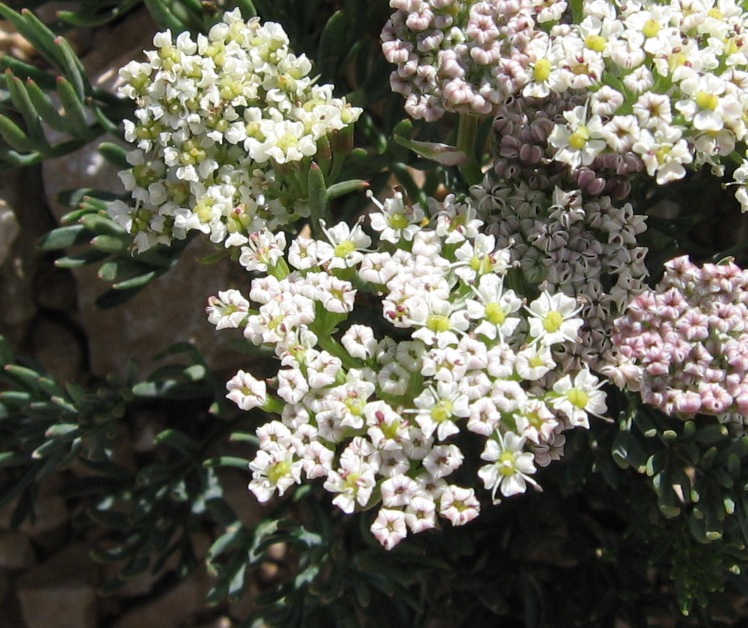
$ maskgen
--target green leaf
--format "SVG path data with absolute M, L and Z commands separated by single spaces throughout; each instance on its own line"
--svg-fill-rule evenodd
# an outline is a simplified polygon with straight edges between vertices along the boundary
M 170 447 L 188 456 L 194 455 L 197 450 L 197 443 L 181 431 L 174 429 L 167 429 L 156 435 L 154 440 L 158 444 L 162 444 Z
M 46 438 L 52 438 L 66 440 L 73 440 L 80 432 L 79 425 L 72 423 L 59 423 L 52 426 L 46 430 L 45 435 Z
M 147 285 L 162 273 L 158 270 L 153 270 L 143 274 L 114 284 L 113 288 L 120 291 L 144 288 Z
M 56 260 L 54 265 L 60 268 L 77 268 L 94 263 L 98 262 L 110 256 L 106 253 L 91 249 L 80 253 L 67 256 Z
M 45 26 L 32 12 L 27 9 L 22 9 L 20 14 L 12 10 L 4 4 L 0 3 L 0 14 L 13 24 L 17 31 L 31 43 L 36 50 L 51 63 L 56 66 L 61 66 L 62 59 L 58 55 L 60 54 L 54 43 L 56 35 Z
M 355 179 L 357 180 L 349 180 L 337 183 L 332 185 L 327 188 L 326 195 L 328 201 L 350 193 L 360 191 L 368 188 L 369 184 L 367 181 Z
M 35 150 L 35 144 L 18 125 L 5 115 L 0 114 L 0 134 L 9 145 L 16 150 L 23 152 L 31 152 Z
M 126 252 L 131 242 L 130 236 L 120 237 L 105 235 L 96 235 L 90 242 L 92 247 L 97 250 L 112 254 L 121 254 Z
M 57 91 L 64 110 L 70 131 L 77 136 L 86 139 L 93 139 L 100 131 L 90 128 L 87 121 L 85 109 L 77 94 L 76 90 L 70 82 L 63 77 L 57 77 Z
M 68 132 L 68 124 L 65 118 L 61 116 L 57 108 L 52 102 L 46 94 L 34 80 L 28 78 L 26 82 L 26 89 L 29 97 L 34 107 L 46 124 L 58 131 L 64 132 Z
M 88 242 L 92 234 L 83 225 L 70 225 L 54 229 L 41 238 L 38 245 L 41 251 L 50 251 L 63 249 Z
M 327 21 L 320 37 L 317 55 L 317 68 L 324 81 L 333 82 L 342 57 L 347 51 L 347 41 L 351 31 L 350 19 L 347 14 L 342 11 L 336 11 Z
M 408 139 L 399 135 L 395 135 L 394 139 L 400 145 L 411 150 L 421 156 L 425 158 L 445 166 L 456 166 L 466 164 L 470 162 L 468 156 L 462 151 L 453 146 L 441 143 L 425 142 Z
M 39 114 L 36 110 L 22 81 L 15 77 L 9 69 L 5 73 L 8 89 L 13 103 L 23 118 L 30 137 L 37 147 L 42 150 L 49 147 L 41 123 Z
M 57 17 L 62 20 L 75 26 L 90 28 L 100 26 L 110 22 L 118 18 L 128 12 L 140 3 L 140 0 L 123 0 L 107 10 L 102 11 L 96 6 L 93 7 L 84 5 L 78 12 L 63 10 L 57 12 Z
M 131 167 L 126 158 L 127 151 L 122 147 L 116 144 L 109 142 L 103 142 L 99 144 L 98 151 L 105 159 L 120 169 L 127 169 Z
M 257 16 L 257 11 L 252 1 L 250 0 L 234 0 L 234 5 L 239 8 L 243 18 L 246 20 L 248 20 L 253 17 Z
M 241 469 L 242 471 L 246 471 L 249 465 L 249 461 L 243 458 L 230 456 L 221 456 L 214 458 L 203 461 L 203 466 L 211 468 L 218 467 L 224 467 Z
M 73 87 L 78 100 L 82 102 L 90 91 L 90 85 L 82 64 L 68 42 L 62 37 L 58 37 L 53 40 L 59 51 L 59 56 L 62 62 L 62 69 Z
M 26 63 L 7 54 L 0 56 L 0 69 L 4 71 L 10 69 L 16 77 L 27 80 L 31 79 L 42 88 L 49 91 L 54 90 L 56 86 L 55 77 L 42 70 L 35 66 Z
M 308 194 L 311 213 L 310 217 L 313 231 L 316 230 L 316 226 L 319 220 L 326 220 L 328 211 L 327 192 L 327 188 L 322 170 L 316 163 L 312 162 L 309 169 L 308 176 Z
M 81 217 L 80 221 L 85 227 L 98 234 L 119 237 L 125 236 L 129 238 L 126 231 L 110 218 L 108 216 L 95 213 L 89 213 Z

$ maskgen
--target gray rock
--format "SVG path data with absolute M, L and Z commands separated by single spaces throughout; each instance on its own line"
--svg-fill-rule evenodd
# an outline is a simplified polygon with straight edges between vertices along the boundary
M 31 569 L 17 581 L 17 595 L 20 601 L 24 620 L 28 628 L 95 628 L 97 624 L 96 594 L 95 590 L 97 577 L 96 566 L 88 555 L 88 547 L 83 544 L 76 544 L 64 548 L 47 561 Z
M 14 571 L 27 569 L 34 563 L 36 559 L 34 550 L 30 540 L 26 535 L 18 532 L 5 532 L 0 535 L 0 567 L 7 570 Z

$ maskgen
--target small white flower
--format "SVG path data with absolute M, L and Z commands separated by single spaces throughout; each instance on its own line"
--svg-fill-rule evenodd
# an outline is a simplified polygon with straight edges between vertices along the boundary
M 423 460 L 422 463 L 432 477 L 437 479 L 445 477 L 450 474 L 460 466 L 464 460 L 464 456 L 461 450 L 455 445 L 436 445 Z
M 401 510 L 396 510 L 388 508 L 381 508 L 376 518 L 370 528 L 371 532 L 379 542 L 385 549 L 390 550 L 403 540 L 407 535 L 407 531 L 405 515 Z
M 453 485 L 448 485 L 443 490 L 439 498 L 439 514 L 450 521 L 454 526 L 464 525 L 477 517 L 480 511 L 480 504 L 474 493 L 473 489 L 466 488 Z
M 579 329 L 584 321 L 576 316 L 582 308 L 576 300 L 561 293 L 551 295 L 547 292 L 543 292 L 527 309 L 532 316 L 529 320 L 530 328 L 530 334 L 533 338 L 548 346 L 565 341 L 576 342 Z
M 234 377 L 228 381 L 226 386 L 229 393 L 225 396 L 234 402 L 243 410 L 249 410 L 256 407 L 263 407 L 267 401 L 267 388 L 265 382 L 257 379 L 249 373 L 239 370 Z
M 496 438 L 487 440 L 481 458 L 494 464 L 485 465 L 479 469 L 478 476 L 483 480 L 485 488 L 490 491 L 494 505 L 502 500 L 496 498 L 496 493 L 500 489 L 503 496 L 508 497 L 525 491 L 528 483 L 535 486 L 537 482 L 529 476 L 535 473 L 534 458 L 533 454 L 522 450 L 527 439 L 510 432 L 503 434 L 496 432 Z
M 238 290 L 232 289 L 225 291 L 219 291 L 218 296 L 212 296 L 208 298 L 208 305 L 206 308 L 209 322 L 215 325 L 217 330 L 228 328 L 238 328 L 243 324 L 248 315 L 250 303 L 241 294 Z
M 376 350 L 377 342 L 372 330 L 369 326 L 353 324 L 346 330 L 341 339 L 341 343 L 346 350 L 352 357 L 364 360 L 371 358 Z
M 364 233 L 360 224 L 356 224 L 352 228 L 343 221 L 332 227 L 327 229 L 324 221 L 320 219 L 320 224 L 330 243 L 319 243 L 318 248 L 320 259 L 329 262 L 330 269 L 351 267 L 360 263 L 364 256 L 363 252 L 371 243 L 371 238 Z
M 604 382 L 599 381 L 588 369 L 582 369 L 572 380 L 570 375 L 565 375 L 553 385 L 553 390 L 557 396 L 552 399 L 551 404 L 566 415 L 573 426 L 581 426 L 589 429 L 588 413 L 600 417 L 607 409 L 605 401 L 606 395 L 600 388 Z
M 282 496 L 292 485 L 300 483 L 303 464 L 301 460 L 296 459 L 293 450 L 286 450 L 279 448 L 274 448 L 269 451 L 259 450 L 249 465 L 250 469 L 253 473 L 253 477 L 248 487 L 255 495 L 260 502 L 267 502 L 276 491 Z

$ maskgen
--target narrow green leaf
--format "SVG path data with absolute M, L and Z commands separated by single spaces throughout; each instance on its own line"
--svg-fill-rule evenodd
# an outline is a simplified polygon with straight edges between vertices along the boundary
M 14 408 L 22 408 L 28 405 L 31 400 L 31 396 L 29 392 L 19 391 L 4 391 L 0 393 L 0 401 L 5 405 Z
M 98 148 L 99 153 L 108 161 L 120 169 L 127 169 L 131 167 L 126 158 L 127 151 L 122 147 L 116 144 L 109 142 L 102 142 Z
M 77 136 L 84 138 L 91 139 L 96 135 L 97 131 L 89 128 L 86 118 L 86 113 L 82 103 L 79 99 L 75 89 L 71 83 L 63 77 L 57 77 L 57 90 L 68 121 L 70 130 Z
M 328 219 L 327 189 L 322 171 L 316 163 L 312 162 L 309 169 L 308 176 L 308 195 L 311 212 L 310 218 L 312 230 L 315 236 L 319 234 L 319 221 Z
M 60 423 L 50 427 L 45 433 L 45 438 L 55 438 L 65 440 L 72 440 L 76 435 L 80 433 L 79 425 L 72 423 Z
M 93 234 L 81 225 L 70 225 L 54 229 L 41 238 L 37 246 L 43 251 L 50 251 L 63 249 L 88 242 Z
M 46 124 L 58 131 L 63 132 L 67 132 L 68 128 L 68 123 L 60 114 L 56 107 L 45 93 L 34 80 L 28 78 L 26 82 L 26 89 L 29 97 L 34 107 Z
M 42 88 L 46 90 L 54 90 L 56 86 L 55 77 L 42 70 L 35 66 L 26 63 L 7 54 L 0 56 L 0 70 L 4 71 L 10 69 L 16 77 L 26 80 L 32 79 Z
M 368 188 L 369 184 L 367 181 L 355 179 L 356 180 L 349 180 L 340 182 L 332 185 L 327 188 L 327 199 L 331 200 L 350 193 L 360 191 Z
M 203 461 L 203 466 L 207 468 L 222 467 L 236 468 L 245 471 L 248 469 L 249 461 L 243 458 L 231 456 L 221 456 Z
M 62 37 L 56 37 L 54 43 L 59 51 L 59 55 L 62 61 L 62 69 L 73 87 L 75 91 L 77 98 L 82 102 L 90 91 L 90 85 L 82 64 L 68 42 Z
M 234 4 L 239 8 L 243 18 L 247 20 L 258 15 L 255 6 L 251 0 L 235 0 Z
M 129 290 L 135 288 L 142 288 L 148 284 L 161 274 L 156 269 L 143 274 L 114 284 L 113 288 L 117 290 Z
M 33 152 L 35 149 L 35 144 L 18 125 L 5 115 L 0 114 L 0 134 L 7 143 L 13 148 L 19 151 L 26 152 Z
M 425 142 L 408 139 L 399 135 L 395 135 L 394 140 L 400 145 L 411 150 L 421 156 L 430 160 L 446 166 L 454 166 L 466 164 L 470 162 L 468 156 L 462 151 L 453 146 L 441 143 Z
M 197 450 L 197 443 L 182 432 L 176 429 L 167 429 L 156 435 L 154 439 L 156 443 L 168 446 L 188 456 L 194 455 Z
M 128 236 L 123 237 L 119 237 L 107 235 L 98 235 L 91 239 L 91 245 L 94 249 L 112 254 L 120 254 L 126 252 L 131 241 Z
M 163 1 L 157 0 L 144 0 L 144 4 L 154 20 L 160 27 L 171 30 L 174 33 L 179 33 L 189 29 L 185 27 L 184 23 L 176 17 Z
M 28 134 L 37 147 L 42 150 L 49 147 L 41 123 L 39 114 L 36 110 L 22 81 L 15 77 L 10 70 L 6 70 L 5 76 L 11 99 L 24 120 Z
M 43 459 L 49 457 L 54 452 L 63 446 L 59 441 L 54 440 L 50 440 L 43 443 L 32 452 L 31 457 L 33 459 Z
M 317 55 L 317 68 L 324 81 L 334 82 L 336 72 L 340 66 L 340 59 L 347 51 L 347 40 L 350 33 L 350 20 L 347 14 L 342 11 L 336 11 L 327 21 L 320 37 Z
M 105 235 L 116 237 L 120 237 L 124 236 L 129 238 L 126 231 L 110 218 L 105 215 L 94 213 L 89 213 L 81 217 L 80 222 L 87 228 L 96 234 Z
M 110 9 L 99 13 L 96 8 L 89 10 L 89 6 L 77 12 L 62 10 L 57 12 L 57 17 L 62 20 L 75 26 L 90 28 L 104 25 L 114 20 L 128 12 L 140 2 L 140 0 L 124 0 L 116 4 Z
M 94 263 L 98 262 L 109 257 L 109 255 L 101 251 L 91 249 L 80 253 L 67 256 L 56 260 L 54 265 L 60 268 L 77 268 Z
M 29 391 L 37 391 L 39 387 L 40 374 L 37 372 L 29 368 L 14 364 L 9 364 L 4 367 L 5 373 L 11 376 L 14 381 L 23 386 Z
M 27 9 L 22 9 L 20 14 L 14 11 L 4 4 L 0 3 L 0 14 L 13 24 L 18 32 L 31 43 L 36 50 L 51 63 L 56 66 L 60 66 L 61 60 L 57 56 L 59 53 L 54 45 L 55 34 L 46 27 L 32 12 Z

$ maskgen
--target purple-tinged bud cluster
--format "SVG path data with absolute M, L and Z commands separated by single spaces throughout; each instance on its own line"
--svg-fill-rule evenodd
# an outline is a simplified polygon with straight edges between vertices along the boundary
M 398 66 L 391 76 L 391 89 L 406 96 L 405 110 L 414 118 L 433 121 L 442 117 L 445 111 L 479 115 L 490 115 L 510 96 L 518 93 L 531 79 L 529 45 L 536 37 L 535 23 L 536 3 L 529 0 L 485 0 L 478 2 L 460 2 L 452 0 L 390 0 L 390 6 L 396 10 L 382 32 L 382 47 L 386 60 Z
M 636 297 L 629 305 L 625 315 L 615 321 L 614 343 L 620 351 L 620 363 L 608 373 L 617 385 L 640 392 L 643 401 L 660 409 L 667 414 L 689 417 L 699 414 L 714 415 L 725 421 L 738 419 L 742 422 L 748 415 L 748 283 L 748 274 L 731 261 L 697 267 L 684 256 L 667 262 L 665 275 L 655 290 L 647 290 Z
M 510 248 L 513 262 L 517 264 L 527 285 L 542 286 L 552 292 L 561 292 L 579 299 L 583 304 L 582 313 L 585 323 L 579 334 L 580 341 L 557 358 L 565 368 L 574 368 L 586 363 L 597 369 L 609 360 L 612 347 L 610 340 L 611 321 L 622 312 L 629 301 L 646 287 L 643 281 L 647 274 L 644 260 L 647 249 L 638 245 L 637 236 L 646 230 L 645 217 L 636 214 L 628 203 L 620 207 L 607 196 L 586 200 L 578 190 L 566 191 L 558 187 L 549 191 L 531 189 L 529 184 L 521 180 L 510 184 L 487 177 L 482 184 L 470 189 L 486 222 L 486 231 L 496 238 L 498 246 Z
M 554 160 L 556 149 L 549 144 L 548 139 L 556 125 L 565 123 L 564 112 L 584 105 L 586 96 L 582 95 L 552 94 L 544 98 L 522 97 L 511 99 L 499 108 L 493 126 L 495 137 L 495 154 L 494 171 L 499 178 L 509 181 L 525 181 L 531 189 L 552 191 L 556 185 L 565 189 L 579 189 L 585 198 L 607 196 L 615 200 L 625 200 L 630 192 L 629 176 L 644 170 L 644 164 L 640 157 L 629 150 L 619 153 L 604 152 L 596 155 L 588 165 L 572 168 L 568 164 Z

